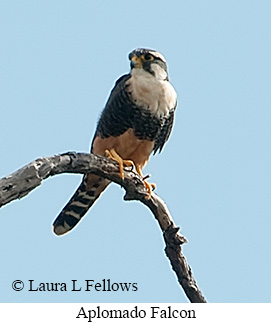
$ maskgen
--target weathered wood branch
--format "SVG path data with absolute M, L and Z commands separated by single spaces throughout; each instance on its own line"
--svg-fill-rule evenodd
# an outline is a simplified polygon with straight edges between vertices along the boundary
M 150 199 L 146 199 L 148 193 L 140 176 L 127 167 L 124 171 L 124 179 L 120 179 L 118 164 L 110 159 L 92 154 L 67 152 L 63 154 L 50 157 L 40 158 L 32 162 L 10 175 L 0 180 L 0 207 L 16 199 L 22 198 L 42 183 L 43 180 L 51 176 L 63 173 L 93 173 L 97 175 L 102 176 L 120 185 L 125 189 L 126 193 L 124 197 L 125 200 L 138 200 L 147 206 L 152 212 L 158 222 L 163 234 L 166 245 L 165 251 L 178 278 L 178 280 L 188 298 L 191 302 L 204 303 L 206 301 L 199 288 L 193 276 L 191 269 L 182 253 L 181 245 L 187 241 L 186 238 L 179 233 L 179 229 L 175 224 L 164 201 L 153 192 Z

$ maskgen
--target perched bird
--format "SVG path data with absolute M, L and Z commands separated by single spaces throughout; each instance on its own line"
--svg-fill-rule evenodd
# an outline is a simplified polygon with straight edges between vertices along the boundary
M 119 162 L 120 176 L 123 177 L 123 166 L 134 165 L 138 173 L 143 177 L 142 170 L 152 153 L 160 152 L 168 139 L 172 129 L 177 99 L 177 95 L 168 78 L 167 65 L 165 59 L 161 54 L 154 50 L 141 48 L 133 50 L 129 55 L 131 69 L 129 74 L 124 75 L 117 80 L 98 122 L 96 131 L 91 146 L 91 153 L 111 158 Z M 61 235 L 73 229 L 104 190 L 110 184 L 109 180 L 93 174 L 86 174 L 77 190 L 53 223 L 53 230 L 57 235 Z M 153 185 L 144 181 L 150 196 Z

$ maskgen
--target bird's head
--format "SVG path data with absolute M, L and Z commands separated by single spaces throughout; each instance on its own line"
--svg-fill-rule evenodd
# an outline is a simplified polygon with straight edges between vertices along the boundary
M 151 74 L 155 77 L 162 80 L 168 80 L 167 66 L 165 58 L 158 52 L 154 50 L 141 48 L 140 48 L 133 50 L 129 55 L 131 70 L 136 69 L 142 69 Z

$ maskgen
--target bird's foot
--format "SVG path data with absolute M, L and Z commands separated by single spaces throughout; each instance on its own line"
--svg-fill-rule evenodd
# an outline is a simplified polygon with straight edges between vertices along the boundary
M 145 186 L 147 190 L 148 194 L 146 197 L 146 199 L 150 199 L 151 197 L 152 192 L 155 188 L 157 186 L 153 183 L 149 183 L 145 180 L 150 176 L 146 176 L 144 177 L 140 166 L 137 163 L 136 165 L 135 164 L 136 168 L 136 169 L 138 173 L 142 178 Z
M 125 166 L 134 168 L 133 167 L 135 166 L 133 162 L 134 161 L 128 160 L 124 160 L 119 156 L 115 150 L 113 148 L 109 150 L 105 150 L 105 153 L 107 157 L 117 162 L 118 162 L 119 166 L 119 174 L 122 179 L 124 178 L 124 170 L 123 172 L 124 166 Z
M 146 199 L 148 199 L 148 201 L 151 197 L 152 191 L 155 189 L 156 185 L 157 184 L 152 183 L 148 183 L 147 181 L 143 179 L 144 184 L 148 192 L 148 196 L 147 194 Z

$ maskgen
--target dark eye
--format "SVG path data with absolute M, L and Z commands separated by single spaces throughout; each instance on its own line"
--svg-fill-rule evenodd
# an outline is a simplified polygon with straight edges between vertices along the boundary
M 154 57 L 149 53 L 146 53 L 144 57 L 145 59 L 146 60 L 150 60 Z

